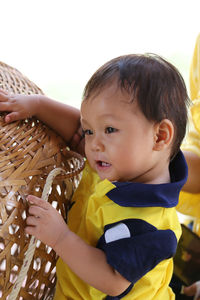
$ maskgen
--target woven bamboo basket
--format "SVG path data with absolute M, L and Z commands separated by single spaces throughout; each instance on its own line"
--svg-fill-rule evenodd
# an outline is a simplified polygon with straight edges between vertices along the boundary
M 48 200 L 62 215 L 66 220 L 66 211 L 73 193 L 79 182 L 84 164 L 83 158 L 77 154 L 68 149 L 63 139 L 37 119 L 33 118 L 22 121 L 17 121 L 7 125 L 4 121 L 5 114 L 1 112 L 0 117 L 0 233 L 0 300 L 8 299 L 10 294 L 17 279 L 31 238 L 24 231 L 28 205 L 26 199 L 27 194 L 32 194 L 41 197 L 47 176 L 51 170 L 60 167 L 65 170 L 65 174 L 57 176 L 53 182 Z M 38 241 L 37 242 L 33 258 L 30 266 L 16 299 L 23 299 L 30 300 L 51 298 L 55 286 L 56 280 L 55 266 L 57 259 L 56 253 L 49 247 Z M 0 62 L 0 88 L 12 93 L 31 94 L 43 94 L 42 90 L 17 70 L 5 64 Z

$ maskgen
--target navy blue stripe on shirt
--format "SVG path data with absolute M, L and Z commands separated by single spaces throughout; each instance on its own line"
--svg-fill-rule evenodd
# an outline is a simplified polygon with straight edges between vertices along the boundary
M 144 220 L 136 219 L 128 219 L 112 224 L 106 225 L 104 229 L 104 233 L 99 240 L 97 247 L 103 250 L 106 255 L 108 264 L 112 266 L 116 270 L 129 281 L 134 284 L 137 281 L 148 272 L 154 268 L 158 263 L 165 259 L 171 258 L 175 254 L 177 246 L 177 240 L 173 230 L 159 230 L 155 227 Z M 123 230 L 118 233 L 115 230 L 121 223 Z M 109 239 L 105 236 L 109 232 Z M 111 236 L 112 230 L 114 233 L 113 237 Z M 129 231 L 130 235 L 127 235 Z
M 148 184 L 129 182 L 112 182 L 116 186 L 106 194 L 111 200 L 121 206 L 128 207 L 166 207 L 164 208 L 174 207 L 178 204 L 178 200 L 180 191 L 187 179 L 188 171 L 187 165 L 184 157 L 181 151 L 180 151 L 170 164 L 169 168 L 171 180 L 172 182 L 164 184 Z

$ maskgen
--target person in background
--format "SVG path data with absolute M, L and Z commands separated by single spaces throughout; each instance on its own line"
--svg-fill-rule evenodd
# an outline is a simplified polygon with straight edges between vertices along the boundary
M 85 137 L 85 153 L 87 160 L 81 181 L 73 197 L 73 205 L 68 215 L 68 224 L 66 224 L 59 213 L 48 203 L 37 197 L 28 195 L 30 205 L 26 231 L 54 249 L 60 257 L 57 264 L 57 282 L 55 296 L 55 300 L 74 299 L 93 299 L 159 300 L 176 299 L 169 285 L 173 270 L 173 258 L 181 233 L 181 229 L 176 210 L 180 191 L 187 179 L 187 167 L 180 146 L 185 135 L 187 120 L 187 105 L 189 101 L 184 80 L 176 68 L 164 59 L 154 54 L 138 55 L 131 54 L 119 57 L 111 60 L 98 69 L 89 80 L 85 88 L 80 113 L 81 126 Z M 34 115 L 56 130 L 69 142 L 75 146 L 81 139 L 79 132 L 79 112 L 72 108 L 58 103 L 43 96 L 34 96 L 9 95 L 2 91 L 0 95 L 0 111 L 12 111 L 5 118 L 6 122 Z
M 188 165 L 188 179 L 182 190 L 180 194 L 179 201 L 177 208 L 179 212 L 191 218 L 192 222 L 192 228 L 195 233 L 200 237 L 200 33 L 197 38 L 192 59 L 190 71 L 190 94 L 192 102 L 193 102 L 189 113 L 189 127 L 188 132 L 181 147 L 182 149 Z M 200 282 L 197 282 L 187 287 L 182 286 L 182 293 L 188 296 L 195 296 L 194 299 L 200 299 Z

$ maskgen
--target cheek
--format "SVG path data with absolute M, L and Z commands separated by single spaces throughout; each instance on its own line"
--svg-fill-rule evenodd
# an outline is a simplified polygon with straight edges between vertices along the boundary
M 137 163 L 137 161 L 140 155 L 141 151 L 141 147 L 139 147 L 139 145 L 132 144 L 128 144 L 124 143 L 125 144 L 122 144 L 117 147 L 117 151 L 115 150 L 112 152 L 111 153 L 112 158 L 116 161 L 118 161 L 121 168 L 125 169 L 125 168 L 129 169 L 131 165 Z
M 91 166 L 91 153 L 89 147 L 88 148 L 85 144 L 85 155 L 87 159 Z
M 89 154 L 89 150 L 87 144 L 85 144 L 85 154 L 88 159 Z
M 125 147 L 125 146 L 121 144 L 116 147 L 111 147 L 109 151 L 109 156 L 112 162 L 116 164 L 119 164 L 122 168 L 124 164 L 125 165 L 127 166 L 127 161 L 129 161 L 131 155 L 131 151 L 129 147 Z

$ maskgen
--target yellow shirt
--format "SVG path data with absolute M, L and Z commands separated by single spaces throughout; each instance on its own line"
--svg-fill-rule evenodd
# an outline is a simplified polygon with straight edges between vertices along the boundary
M 107 180 L 101 181 L 97 174 L 92 171 L 87 164 L 78 188 L 73 197 L 74 204 L 69 212 L 68 219 L 68 227 L 84 240 L 88 244 L 101 249 L 105 252 L 108 263 L 116 269 L 133 284 L 130 286 L 130 290 L 121 298 L 125 300 L 162 300 L 175 299 L 174 295 L 169 286 L 173 270 L 173 263 L 172 256 L 176 250 L 177 241 L 181 235 L 181 230 L 176 211 L 175 206 L 178 200 L 178 193 L 187 175 L 183 174 L 184 179 L 180 177 L 184 172 L 174 165 L 172 169 L 181 173 L 176 176 L 179 181 L 171 184 L 155 185 L 145 185 L 133 183 L 112 183 Z M 121 299 L 109 297 L 91 286 L 88 285 L 72 272 L 68 266 L 59 258 L 57 265 L 57 275 L 58 279 L 56 289 L 55 300 L 63 300 L 70 299 L 77 300 L 81 299 L 88 300 Z M 179 159 L 179 163 L 185 167 L 182 154 L 180 152 Z M 115 229 L 120 227 L 120 233 Z M 170 196 L 166 195 L 167 190 Z

